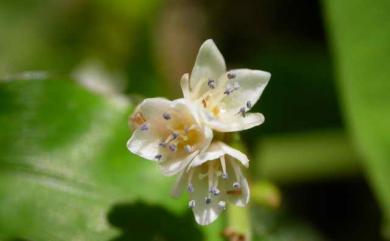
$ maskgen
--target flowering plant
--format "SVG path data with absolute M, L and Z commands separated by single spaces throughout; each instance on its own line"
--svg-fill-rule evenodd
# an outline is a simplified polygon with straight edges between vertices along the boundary
M 155 161 L 160 167 L 164 175 L 178 175 L 176 184 L 172 192 L 172 196 L 179 196 L 185 187 L 189 193 L 190 198 L 189 207 L 193 209 L 195 220 L 202 225 L 207 225 L 214 221 L 226 207 L 227 202 L 243 207 L 248 204 L 250 193 L 248 183 L 241 170 L 241 166 L 249 167 L 249 160 L 245 154 L 231 147 L 220 140 L 213 133 L 242 131 L 264 123 L 264 116 L 260 113 L 247 113 L 259 99 L 271 76 L 269 72 L 246 69 L 239 69 L 227 71 L 224 58 L 212 40 L 207 40 L 201 46 L 191 73 L 183 75 L 180 82 L 184 98 L 172 101 L 162 98 L 145 99 L 135 110 L 130 119 L 131 123 L 135 129 L 127 145 L 130 151 L 146 159 Z

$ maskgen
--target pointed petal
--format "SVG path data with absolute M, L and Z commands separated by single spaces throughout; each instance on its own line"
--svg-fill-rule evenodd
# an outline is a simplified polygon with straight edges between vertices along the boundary
M 232 132 L 245 130 L 260 125 L 265 121 L 264 116 L 260 113 L 247 113 L 244 117 L 239 114 L 232 115 L 228 114 L 223 114 L 218 118 L 212 117 L 206 110 L 201 112 L 201 114 L 206 124 L 211 128 L 217 131 L 222 132 Z
M 239 193 L 231 192 L 233 193 L 229 195 L 226 195 L 227 201 L 237 206 L 244 207 L 248 204 L 250 195 L 250 192 L 248 183 L 240 168 L 239 164 L 234 160 L 230 160 L 227 166 L 227 170 L 230 175 L 229 180 L 228 178 L 224 184 L 225 186 L 224 188 L 227 190 L 232 190 L 232 187 L 235 182 L 239 182 L 240 186 L 240 191 Z
M 180 81 L 180 83 L 182 91 L 184 98 L 189 99 L 190 99 L 190 93 L 189 78 L 189 74 L 187 73 L 183 75 Z
M 213 160 L 219 159 L 220 157 L 224 155 L 228 155 L 238 160 L 243 166 L 248 167 L 249 165 L 249 160 L 247 156 L 243 153 L 238 150 L 231 147 L 222 142 L 216 141 L 214 141 L 209 147 L 207 150 L 202 153 L 201 153 L 194 158 L 190 166 L 191 167 L 195 167 L 200 165 L 208 161 Z
M 200 48 L 190 77 L 190 87 L 192 92 L 197 86 L 202 86 L 207 89 L 207 81 L 210 79 L 216 80 L 222 75 L 226 72 L 226 67 L 224 59 L 222 55 L 216 46 L 213 40 L 209 39 L 204 42 Z
M 163 175 L 170 176 L 174 175 L 183 170 L 193 159 L 199 152 L 200 151 L 195 151 L 197 152 L 192 153 L 189 155 L 184 159 L 177 158 L 164 161 L 160 163 L 160 168 Z
M 261 124 L 264 122 L 264 116 L 259 113 L 247 113 L 258 100 L 260 97 L 270 78 L 270 74 L 267 72 L 257 70 L 241 69 L 237 69 L 228 72 L 225 76 L 225 81 L 221 80 L 221 82 L 227 83 L 221 87 L 220 93 L 224 93 L 218 106 L 218 114 L 213 114 L 207 109 L 200 109 L 200 111 L 202 118 L 211 128 L 221 132 L 229 132 L 245 130 Z
M 158 144 L 159 140 L 158 135 L 162 127 L 161 127 L 157 118 L 161 118 L 162 113 L 170 108 L 170 101 L 166 99 L 162 98 L 149 98 L 151 99 L 146 99 L 140 104 L 139 104 L 134 112 L 132 119 L 136 117 L 138 118 L 137 122 L 135 126 L 137 128 L 133 133 L 131 137 L 127 143 L 127 147 L 131 152 L 140 156 L 146 159 L 157 161 L 155 157 L 158 153 Z M 137 125 L 146 125 L 148 130 L 143 130 Z M 141 123 L 138 121 L 142 121 Z
M 132 136 L 127 143 L 127 147 L 131 152 L 144 158 L 150 160 L 156 161 L 158 160 L 154 157 L 157 155 L 158 151 L 158 139 L 154 133 L 150 131 L 146 132 L 147 131 L 135 130 L 132 135 Z
M 230 87 L 230 88 L 234 87 L 238 88 L 230 94 L 225 96 L 222 100 L 223 105 L 226 112 L 231 115 L 236 115 L 243 107 L 247 112 L 257 102 L 269 81 L 271 76 L 271 74 L 267 72 L 258 70 L 242 69 L 237 69 L 235 70 L 230 70 L 227 74 L 233 76 L 226 82 L 226 88 Z
M 221 144 L 220 142 L 213 142 L 206 151 L 205 151 L 201 153 L 197 156 L 194 159 L 191 164 L 191 167 L 194 167 L 199 166 L 204 163 L 210 160 L 214 160 L 219 158 L 224 155 L 225 155 L 225 151 L 222 149 Z
M 220 144 L 223 151 L 228 155 L 240 161 L 243 166 L 248 167 L 249 165 L 249 160 L 247 156 L 243 153 L 223 143 Z
M 215 221 L 223 210 L 218 207 L 218 203 L 221 199 L 221 196 L 213 196 L 209 204 L 206 203 L 205 198 L 209 195 L 208 182 L 208 178 L 202 178 L 204 179 L 199 178 L 200 174 L 197 167 L 197 171 L 194 174 L 193 184 L 196 190 L 190 195 L 192 200 L 195 200 L 195 208 L 194 206 L 193 211 L 195 218 L 196 222 L 201 225 L 207 225 Z

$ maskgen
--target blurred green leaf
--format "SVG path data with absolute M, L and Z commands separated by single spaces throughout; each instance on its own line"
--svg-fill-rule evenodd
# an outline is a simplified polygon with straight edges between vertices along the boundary
M 256 154 L 257 161 L 254 162 L 256 173 L 260 178 L 266 178 L 279 183 L 290 183 L 334 177 L 355 175 L 359 170 L 358 158 L 349 140 L 342 132 L 334 130 L 322 131 L 304 133 L 272 135 L 265 137 L 259 142 Z
M 387 224 L 385 231 L 388 238 L 390 238 L 390 119 L 390 70 L 389 66 L 390 60 L 390 1 L 384 0 L 372 2 L 361 0 L 347 0 L 343 1 L 333 0 L 323 1 L 328 22 L 328 28 L 332 42 L 338 74 L 339 87 L 346 115 L 346 119 L 357 146 L 362 155 L 368 176 L 382 206 Z
M 177 215 L 186 207 L 185 200 L 174 200 L 168 195 L 172 179 L 163 177 L 155 165 L 129 153 L 126 147 L 126 142 L 130 135 L 126 121 L 132 109 L 128 102 L 104 98 L 91 93 L 70 81 L 38 80 L 19 80 L 0 83 L 0 154 L 0 240 L 18 238 L 43 241 L 66 240 L 108 240 L 120 234 L 117 223 L 107 221 L 108 214 L 113 212 L 112 208 L 119 204 L 129 205 L 136 200 L 146 201 L 151 204 L 158 204 L 173 215 Z M 144 210 L 151 223 L 155 222 L 153 214 Z M 191 220 L 189 229 L 198 232 L 195 222 Z M 138 214 L 143 211 L 136 208 Z

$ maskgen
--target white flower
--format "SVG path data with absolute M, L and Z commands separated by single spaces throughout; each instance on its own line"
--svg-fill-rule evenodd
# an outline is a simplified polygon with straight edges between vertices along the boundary
M 199 109 L 201 117 L 206 124 L 217 131 L 224 132 L 230 132 L 248 129 L 261 124 L 264 122 L 264 116 L 259 113 L 247 113 L 258 100 L 269 80 L 271 76 L 268 72 L 258 70 L 242 69 L 237 69 L 226 72 L 225 60 L 212 40 L 207 40 L 202 45 L 197 56 L 196 61 L 190 76 L 186 73 L 181 80 L 181 85 L 184 97 L 192 102 L 195 102 Z
M 127 144 L 128 149 L 132 152 L 144 158 L 158 162 L 164 175 L 173 175 L 184 169 L 197 154 L 207 148 L 212 140 L 213 134 L 210 129 L 199 124 L 198 118 L 191 105 L 189 105 L 187 100 L 183 99 L 172 101 L 162 98 L 150 98 L 143 101 L 136 109 L 130 120 L 134 127 L 136 128 L 133 133 Z
M 178 197 L 186 186 L 190 197 L 189 206 L 193 211 L 197 223 L 203 225 L 207 225 L 215 221 L 221 212 L 225 209 L 228 202 L 243 207 L 249 202 L 249 189 L 247 181 L 240 169 L 240 164 L 248 168 L 249 161 L 246 155 L 232 148 L 221 142 L 213 142 L 205 152 L 199 154 L 191 163 L 189 167 L 182 171 L 178 178 L 175 186 L 172 192 L 173 196 Z

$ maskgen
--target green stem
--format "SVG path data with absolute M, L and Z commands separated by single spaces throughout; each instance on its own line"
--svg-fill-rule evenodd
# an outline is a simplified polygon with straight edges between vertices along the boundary
M 225 231 L 225 235 L 232 240 L 237 240 L 250 241 L 252 237 L 251 232 L 251 228 L 249 212 L 248 208 L 246 208 L 238 207 L 234 205 L 230 205 L 228 208 L 227 213 L 228 221 L 228 225 Z
M 235 240 L 250 241 L 252 238 L 250 218 L 249 211 L 248 207 L 242 208 L 244 207 L 238 207 L 234 205 L 229 205 L 227 211 L 228 224 L 225 230 L 225 236 L 229 238 L 229 240 Z M 236 134 L 225 136 L 225 142 L 230 144 L 233 147 L 245 153 L 246 152 L 246 148 L 240 139 L 240 136 Z

